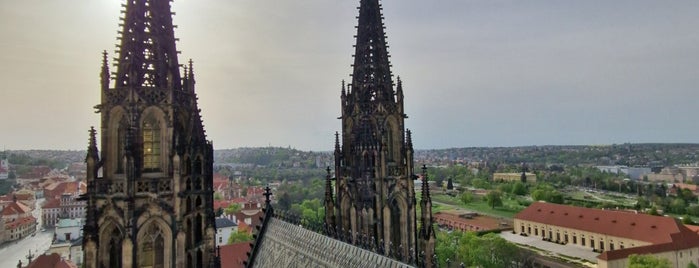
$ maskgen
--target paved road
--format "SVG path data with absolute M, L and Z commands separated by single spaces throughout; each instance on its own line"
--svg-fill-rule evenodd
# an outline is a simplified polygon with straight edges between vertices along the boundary
M 30 236 L 18 241 L 6 243 L 0 249 L 0 267 L 17 267 L 18 261 L 22 260 L 23 264 L 27 265 L 27 260 L 26 256 L 31 252 L 35 257 L 40 254 L 43 254 L 50 247 L 53 236 L 53 232 L 49 230 L 45 232 L 38 232 L 34 237 Z
M 35 259 L 38 255 L 45 253 L 50 247 L 53 237 L 53 231 L 51 227 L 46 231 L 42 232 L 38 230 L 34 236 L 28 236 L 21 240 L 3 244 L 0 248 L 0 267 L 5 268 L 17 267 L 18 262 L 22 260 L 23 265 L 27 265 L 27 256 L 31 252 Z M 42 198 L 37 200 L 36 204 L 36 208 L 32 213 L 35 218 L 37 218 L 37 229 L 40 229 L 42 225 L 42 212 L 41 208 L 45 199 Z

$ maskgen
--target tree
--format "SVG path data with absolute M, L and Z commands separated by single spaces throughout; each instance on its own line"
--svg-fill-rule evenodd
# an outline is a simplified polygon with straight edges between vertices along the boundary
M 486 200 L 488 205 L 492 207 L 493 209 L 497 206 L 502 206 L 503 204 L 502 200 L 502 196 L 501 192 L 497 191 L 490 191 L 486 196 Z
M 686 211 L 686 204 L 684 200 L 680 198 L 676 198 L 670 202 L 670 209 L 673 213 L 680 214 L 684 214 Z
M 690 215 L 684 215 L 682 218 L 682 223 L 686 225 L 693 225 L 694 223 Z
M 253 240 L 252 235 L 247 232 L 243 231 L 239 231 L 237 232 L 233 232 L 228 239 L 228 244 L 232 244 L 242 242 L 251 241 Z
M 289 210 L 291 206 L 291 199 L 290 195 L 286 192 L 285 192 L 281 194 L 278 200 L 278 204 L 281 210 Z
M 215 192 L 213 196 L 214 198 L 214 200 L 223 200 L 223 197 L 220 192 Z
M 230 215 L 234 214 L 242 210 L 242 206 L 241 205 L 237 203 L 232 203 L 234 204 L 230 204 L 226 209 L 224 209 L 225 214 Z
M 525 185 L 521 182 L 517 182 L 513 185 L 512 190 L 512 192 L 513 194 L 522 196 L 527 194 L 527 190 Z
M 438 267 L 447 267 L 446 259 L 450 259 L 452 266 L 463 262 L 466 267 L 531 267 L 526 264 L 531 262 L 532 253 L 519 248 L 513 244 L 508 242 L 496 234 L 487 234 L 480 237 L 473 232 L 465 232 L 455 231 L 450 233 L 442 232 L 437 232 L 437 241 L 435 245 L 435 252 L 438 257 L 439 264 Z
M 639 255 L 633 254 L 629 256 L 629 268 L 670 268 L 671 266 L 670 261 L 665 258 L 659 258 L 655 256 L 651 255 Z
M 462 194 L 460 199 L 464 204 L 468 204 L 471 203 L 474 199 L 474 195 L 470 192 L 467 191 Z

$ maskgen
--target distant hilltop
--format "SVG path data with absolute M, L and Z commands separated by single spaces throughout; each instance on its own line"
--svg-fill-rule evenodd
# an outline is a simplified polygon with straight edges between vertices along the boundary
M 602 165 L 616 165 L 658 167 L 677 165 L 699 165 L 699 143 L 627 143 L 625 144 L 597 145 L 559 145 L 500 147 L 474 147 L 416 150 L 415 162 L 420 164 L 439 165 L 480 162 L 511 164 L 519 164 Z M 242 148 L 215 150 L 214 159 L 217 164 L 230 163 L 265 166 L 314 168 L 325 167 L 334 160 L 331 151 L 305 151 L 288 147 L 246 147 Z M 10 165 L 45 165 L 61 169 L 71 163 L 85 161 L 86 150 L 8 150 L 0 153 L 0 159 L 8 158 Z

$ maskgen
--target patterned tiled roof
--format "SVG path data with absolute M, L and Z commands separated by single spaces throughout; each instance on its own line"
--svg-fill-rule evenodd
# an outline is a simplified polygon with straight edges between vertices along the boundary
M 610 210 L 595 209 L 539 202 L 536 202 L 516 215 L 516 219 L 526 220 L 585 231 L 596 233 L 603 233 L 612 236 L 637 240 L 656 244 L 672 242 L 671 234 L 675 234 L 687 229 L 674 218 Z
M 274 218 L 265 223 L 269 225 L 256 243 L 259 243 L 257 256 L 252 267 L 379 267 L 412 267 L 405 264 L 381 255 L 311 231 L 299 226 Z

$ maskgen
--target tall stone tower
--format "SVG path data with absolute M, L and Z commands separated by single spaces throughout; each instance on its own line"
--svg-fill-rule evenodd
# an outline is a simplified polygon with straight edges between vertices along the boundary
M 191 60 L 188 67 L 181 68 L 178 60 L 169 0 L 129 0 L 123 5 L 121 29 L 114 64 L 116 72 L 110 73 L 106 51 L 103 56 L 101 75 L 101 103 L 94 108 L 101 114 L 101 156 L 97 148 L 96 130 L 90 129 L 90 140 L 86 159 L 88 191 L 83 197 L 88 203 L 83 243 L 85 268 L 143 267 L 215 267 L 217 260 L 214 250 L 214 220 L 212 186 L 213 145 L 206 138 L 197 103 L 194 72 Z
M 341 93 L 341 110 L 342 132 L 335 137 L 335 176 L 336 180 L 334 190 L 330 185 L 330 175 L 327 180 L 325 204 L 327 213 L 325 220 L 327 225 L 335 228 L 334 232 L 348 234 L 355 240 L 368 241 L 385 253 L 407 262 L 416 258 L 418 253 L 416 210 L 417 205 L 414 188 L 413 151 L 410 131 L 405 129 L 404 97 L 400 77 L 394 86 L 390 65 L 386 39 L 379 0 L 360 0 L 352 79 L 351 84 L 347 85 L 343 83 Z

